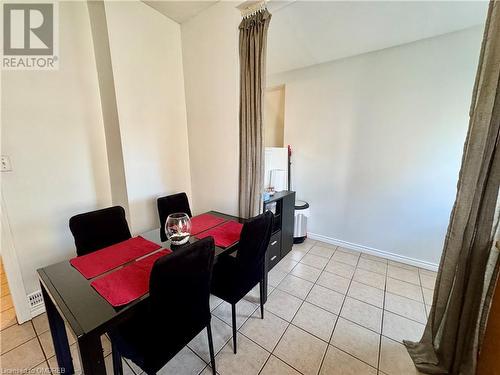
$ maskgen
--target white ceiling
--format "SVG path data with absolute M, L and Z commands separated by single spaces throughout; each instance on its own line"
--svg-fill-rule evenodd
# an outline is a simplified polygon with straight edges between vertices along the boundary
M 156 0 L 144 1 L 143 2 L 149 5 L 161 13 L 175 21 L 181 23 L 196 15 L 212 5 L 219 1 L 193 1 L 189 0 L 179 1 L 166 1 Z
M 456 31 L 484 23 L 489 2 L 479 0 L 465 1 L 355 1 L 269 0 L 268 9 L 273 15 L 269 29 L 267 53 L 268 57 L 267 74 L 274 74 L 386 48 Z M 150 0 L 144 2 L 178 23 L 183 23 L 219 1 L 163 0 Z M 223 0 L 233 3 L 236 8 L 255 1 Z
M 267 73 L 273 74 L 385 48 L 439 35 L 463 29 L 484 23 L 488 4 L 486 1 L 371 1 L 364 2 L 352 1 L 295 1 L 275 9 L 270 25 L 268 39 L 268 58 Z
M 177 22 L 178 23 L 182 23 L 195 16 L 209 7 L 220 1 L 224 1 L 235 7 L 235 8 L 242 9 L 252 4 L 260 2 L 259 0 L 203 0 L 199 1 L 187 0 L 141 0 L 145 3 L 149 5 L 164 15 Z M 268 0 L 268 8 L 270 12 L 278 11 L 279 9 L 292 3 L 297 0 Z

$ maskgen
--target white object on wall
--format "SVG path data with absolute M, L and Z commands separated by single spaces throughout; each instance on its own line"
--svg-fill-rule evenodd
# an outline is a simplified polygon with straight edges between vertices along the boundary
M 287 189 L 288 167 L 288 152 L 287 148 L 267 147 L 265 149 L 265 164 L 264 187 L 266 188 L 270 186 L 274 183 L 279 183 L 280 190 L 275 191 L 285 190 Z M 276 176 L 274 181 L 271 180 L 271 175 L 272 171 L 283 171 L 281 172 L 275 172 Z
M 282 169 L 274 169 L 269 173 L 271 174 L 270 183 L 270 187 L 273 187 L 276 192 L 278 192 L 283 191 L 287 189 L 286 185 L 287 185 L 286 175 L 287 175 L 286 171 Z
M 0 161 L 0 168 L 1 172 L 11 172 L 12 170 L 12 166 L 11 164 L 10 157 L 6 155 L 2 155 Z

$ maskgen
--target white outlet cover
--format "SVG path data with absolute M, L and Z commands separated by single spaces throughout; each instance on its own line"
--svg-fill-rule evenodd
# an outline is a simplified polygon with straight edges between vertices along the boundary
M 0 161 L 0 169 L 3 173 L 4 172 L 12 171 L 12 168 L 9 156 L 2 155 Z

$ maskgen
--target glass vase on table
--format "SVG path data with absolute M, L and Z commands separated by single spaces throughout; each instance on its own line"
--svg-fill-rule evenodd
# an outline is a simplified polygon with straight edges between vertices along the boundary
M 165 225 L 165 231 L 169 240 L 171 240 L 172 245 L 182 245 L 188 242 L 191 232 L 191 221 L 189 217 L 186 213 L 173 213 L 168 216 Z

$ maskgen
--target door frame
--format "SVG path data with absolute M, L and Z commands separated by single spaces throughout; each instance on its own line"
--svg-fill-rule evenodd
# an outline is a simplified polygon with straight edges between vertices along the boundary
M 32 319 L 31 312 L 23 280 L 19 262 L 15 248 L 7 210 L 3 195 L 2 193 L 1 198 L 1 254 L 6 274 L 10 292 L 13 302 L 18 323 L 20 324 Z

